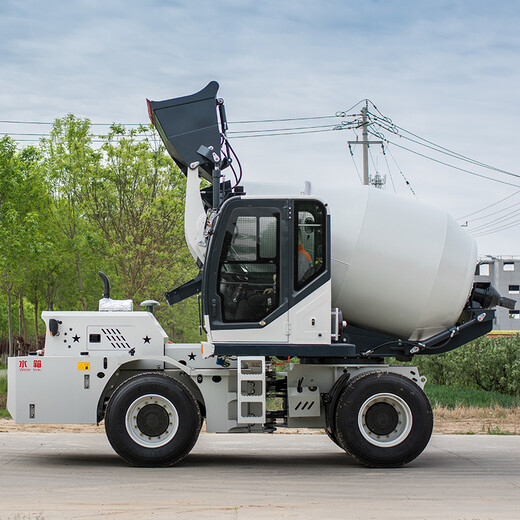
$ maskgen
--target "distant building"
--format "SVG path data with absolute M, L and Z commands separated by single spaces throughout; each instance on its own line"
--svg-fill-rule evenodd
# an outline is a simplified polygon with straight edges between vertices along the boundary
M 480 259 L 475 272 L 475 282 L 490 282 L 500 294 L 501 296 L 516 300 L 516 305 L 514 310 L 497 307 L 494 327 L 492 331 L 498 333 L 502 332 L 516 331 L 520 332 L 520 257 L 508 257 L 504 256 L 496 257 L 487 256 Z

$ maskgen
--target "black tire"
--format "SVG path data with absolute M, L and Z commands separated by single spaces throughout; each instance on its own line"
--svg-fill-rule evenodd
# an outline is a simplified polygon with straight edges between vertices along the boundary
M 187 386 L 178 380 L 162 374 L 148 373 L 132 377 L 120 385 L 111 397 L 107 407 L 105 419 L 105 428 L 108 439 L 112 447 L 124 460 L 135 466 L 170 466 L 178 462 L 188 454 L 196 443 L 202 423 L 200 411 L 197 401 Z
M 395 373 L 381 371 L 364 373 L 349 381 L 339 396 L 334 416 L 334 435 L 341 447 L 358 461 L 369 467 L 399 467 L 415 459 L 427 446 L 433 430 L 433 415 L 428 399 L 420 387 L 406 377 Z
M 342 448 L 342 447 L 339 443 L 335 435 L 334 431 L 330 431 L 326 428 L 325 427 L 325 432 L 329 438 L 333 442 L 339 447 Z

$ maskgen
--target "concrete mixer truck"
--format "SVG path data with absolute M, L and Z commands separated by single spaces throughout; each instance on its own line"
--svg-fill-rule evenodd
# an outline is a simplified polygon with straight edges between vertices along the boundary
M 490 331 L 496 305 L 512 306 L 489 285 L 472 283 L 477 259 L 475 241 L 446 213 L 366 187 L 316 195 L 249 195 L 238 180 L 232 185 L 221 172 L 233 166 L 223 101 L 217 97 L 218 83 L 212 82 L 196 94 L 148 104 L 150 118 L 172 158 L 187 177 L 185 208 L 185 238 L 200 272 L 194 279 L 164 295 L 171 306 L 198 293 L 206 340 L 199 344 L 171 343 L 154 315 L 155 300 L 143 302 L 144 311 L 132 311 L 132 302 L 111 300 L 109 280 L 101 273 L 105 288 L 98 311 L 76 312 L 54 311 L 41 313 L 46 325 L 45 350 L 34 355 L 8 359 L 8 408 L 16 423 L 104 423 L 110 444 L 123 459 L 135 466 L 170 466 L 184 458 L 194 446 L 204 421 L 207 432 L 227 433 L 272 432 L 279 428 L 321 428 L 341 448 L 367 467 L 395 467 L 410 462 L 422 452 L 429 441 L 433 425 L 432 410 L 423 389 L 425 380 L 414 366 L 387 364 L 389 357 L 408 362 L 416 355 L 430 355 L 449 351 Z M 279 360 L 291 359 L 285 366 Z

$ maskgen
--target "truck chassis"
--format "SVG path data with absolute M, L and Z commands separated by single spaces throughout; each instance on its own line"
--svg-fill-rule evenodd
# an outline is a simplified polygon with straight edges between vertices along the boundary
M 104 419 L 107 436 L 115 451 L 131 464 L 141 466 L 165 466 L 174 464 L 187 455 L 195 444 L 204 420 L 207 432 L 226 433 L 272 432 L 279 428 L 323 428 L 332 440 L 359 461 L 369 466 L 399 466 L 415 458 L 428 443 L 433 426 L 431 409 L 423 390 L 425 378 L 419 376 L 416 368 L 367 362 L 307 363 L 305 359 L 278 368 L 272 358 L 263 356 L 204 357 L 204 344 L 168 344 L 166 334 L 151 312 L 134 312 L 43 312 L 43 318 L 47 324 L 45 355 L 9 358 L 9 384 L 8 408 L 16 423 L 35 424 L 52 423 L 96 424 Z M 58 323 L 58 330 L 51 335 L 49 323 Z

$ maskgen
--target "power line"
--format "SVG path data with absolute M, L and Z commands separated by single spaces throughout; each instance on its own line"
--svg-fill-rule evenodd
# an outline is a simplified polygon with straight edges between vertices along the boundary
M 520 175 L 487 165 L 478 161 L 468 159 L 463 156 L 460 156 L 460 154 L 454 153 L 447 151 L 443 151 L 438 149 L 433 146 L 428 145 L 416 140 L 400 134 L 394 134 L 399 137 L 405 139 L 409 141 L 437 152 L 459 160 L 462 160 L 478 166 L 502 173 L 513 177 L 520 178 Z
M 370 120 L 380 128 L 391 132 L 398 136 L 416 144 L 458 160 L 466 161 L 471 164 L 516 178 L 520 178 L 520 175 L 514 173 L 476 160 L 437 144 L 393 123 L 390 118 L 385 116 L 372 104 L 381 117 L 369 112 Z M 370 132 L 375 136 L 389 143 L 391 142 L 396 146 L 419 156 L 460 171 L 489 180 L 516 187 L 520 187 L 517 184 L 510 183 L 490 176 L 483 175 L 478 173 L 434 158 L 388 140 L 384 136 L 379 133 Z M 518 191 L 494 203 L 460 218 L 461 219 L 478 214 L 520 193 L 520 191 Z M 492 225 L 504 221 L 504 215 L 502 218 L 493 220 L 475 229 L 482 231 Z M 513 205 L 490 214 L 479 217 L 473 220 L 479 220 L 493 216 L 504 212 L 517 205 Z M 399 134 L 400 130 L 418 139 L 413 139 L 405 135 Z M 511 218 L 509 214 L 506 218 Z
M 43 133 L 12 133 L 2 132 L 0 135 L 6 136 L 36 136 L 45 137 L 50 135 L 51 134 Z
M 383 146 L 383 154 L 387 167 L 388 172 L 392 185 L 394 193 L 395 194 L 397 194 L 393 178 L 389 164 L 385 151 Z
M 0 136 L 26 136 L 28 137 L 33 136 L 37 136 L 41 138 L 47 138 L 52 137 L 52 134 L 46 133 L 4 133 L 0 132 Z M 107 137 L 107 134 L 103 135 L 104 134 L 90 134 L 89 133 L 90 137 L 99 138 Z M 153 133 L 146 136 L 146 134 L 140 134 L 132 136 L 135 137 L 152 137 Z M 122 137 L 129 137 L 129 134 L 116 134 Z M 40 139 L 29 139 L 29 141 L 37 141 Z M 15 139 L 16 141 L 21 140 L 19 139 Z
M 335 118 L 342 117 L 346 117 L 338 115 L 340 113 L 336 113 L 335 115 L 320 116 L 308 117 L 286 118 L 274 119 L 252 120 L 236 121 L 230 121 L 229 124 L 246 124 L 267 123 L 282 122 L 299 121 L 318 120 Z
M 342 130 L 349 128 L 353 125 L 358 124 L 355 122 L 348 122 L 344 121 L 339 124 L 288 127 L 268 129 L 233 131 L 227 132 L 235 138 L 258 137 L 289 135 L 294 135 L 300 133 L 318 133 L 323 131 Z M 52 134 L 46 133 L 17 132 L 9 133 L 0 133 L 0 135 L 25 136 L 29 137 L 31 136 L 48 137 Z M 36 139 L 32 140 L 24 139 L 15 139 L 18 141 L 36 141 Z M 105 137 L 102 135 L 92 134 L 96 137 Z M 47 123 L 39 122 L 43 124 Z
M 418 200 L 418 198 L 411 184 L 406 177 L 399 166 L 389 147 L 387 145 L 386 149 L 390 155 L 395 164 L 398 169 L 399 172 L 403 178 L 406 184 L 416 199 Z
M 421 137 L 414 133 L 392 122 L 390 118 L 384 116 L 374 103 L 368 99 L 364 99 L 355 104 L 346 111 L 339 111 L 332 115 L 286 118 L 259 119 L 230 122 L 230 124 L 276 123 L 280 122 L 321 120 L 337 118 L 354 117 L 359 114 L 349 114 L 347 113 L 363 102 L 369 103 L 379 115 L 369 112 L 372 123 L 376 124 L 381 128 L 409 141 L 428 148 L 439 153 L 443 153 L 453 158 L 466 161 L 472 164 L 520 179 L 520 175 L 475 160 Z M 276 137 L 285 135 L 310 134 L 351 128 L 355 124 L 359 125 L 359 121 L 346 122 L 342 121 L 341 126 L 332 124 L 328 125 L 308 126 L 255 130 L 234 131 L 228 132 L 236 139 L 240 139 L 256 137 Z M 440 160 L 401 145 L 371 131 L 371 135 L 381 138 L 387 143 L 410 152 L 419 156 L 468 174 L 510 186 L 519 187 L 518 185 L 471 171 Z M 0 123 L 32 125 L 53 125 L 55 122 L 11 120 L 0 120 Z M 48 137 L 48 134 L 38 133 L 26 133 L 18 132 L 11 134 L 5 133 L 1 135 L 13 135 L 25 137 L 33 137 L 37 136 Z M 391 156 L 407 184 L 415 195 L 410 184 L 390 152 Z M 93 126 L 110 126 L 117 123 L 89 122 Z M 118 123 L 122 126 L 149 126 L 142 123 Z M 490 205 L 485 208 L 460 218 L 467 218 L 494 205 Z M 21 142 L 36 142 L 38 139 L 15 139 Z M 399 130 L 417 138 L 415 139 L 400 134 Z M 514 194 L 501 200 L 505 200 L 520 192 Z M 94 135 L 99 138 L 104 136 Z M 94 140 L 92 142 L 103 142 Z
M 520 187 L 518 184 L 513 184 L 509 182 L 498 179 L 493 178 L 456 166 L 434 158 L 398 144 L 385 138 L 382 138 L 385 142 L 390 143 L 397 147 L 419 156 L 449 167 L 469 174 L 475 176 L 488 180 L 511 186 L 516 187 Z M 371 134 L 375 136 L 374 132 Z
M 347 117 L 355 117 L 360 114 L 348 114 L 348 112 L 366 100 L 362 100 L 357 103 L 347 110 L 345 111 L 337 111 L 335 114 L 319 116 L 311 116 L 287 118 L 256 119 L 252 120 L 229 121 L 229 124 L 247 124 L 272 123 L 298 121 L 308 121 L 330 119 L 335 119 Z M 12 120 L 0 120 L 0 123 L 11 124 L 45 125 L 54 125 L 56 121 L 34 121 Z M 94 126 L 110 126 L 114 124 L 119 124 L 123 126 L 149 126 L 151 123 L 127 123 L 105 122 L 92 122 L 89 123 Z
M 347 143 L 350 153 L 356 172 L 361 183 L 362 184 L 363 183 L 362 178 L 356 163 L 351 145 L 347 141 Z M 358 138 L 358 136 L 354 129 L 354 133 L 356 134 L 356 138 Z
M 430 146 L 410 138 L 402 135 L 397 131 L 395 131 L 391 128 L 386 127 L 382 124 L 377 122 L 380 118 L 379 118 L 373 114 L 369 114 L 376 120 L 375 123 L 379 126 L 403 138 L 420 145 L 431 149 L 440 153 L 443 153 L 454 158 L 468 162 L 475 165 L 512 176 L 520 178 L 520 175 L 496 167 L 471 158 L 425 139 L 412 132 L 405 129 L 394 123 L 384 120 L 386 124 L 403 131 L 432 146 Z
M 292 135 L 309 134 L 326 132 L 335 131 L 346 130 L 348 127 L 337 127 L 333 128 L 318 130 L 301 131 L 287 132 L 283 132 L 279 133 L 275 130 L 271 132 L 261 134 L 247 135 L 233 135 L 233 139 L 253 138 L 260 137 L 268 137 L 279 136 Z
M 479 213 L 497 205 L 502 202 L 520 193 L 520 189 L 512 194 L 507 196 L 500 200 L 476 211 L 466 215 L 458 218 L 457 220 L 465 219 L 466 218 Z
M 368 100 L 366 98 L 359 101 L 353 105 L 348 109 L 346 111 L 342 111 L 336 112 L 336 115 L 343 117 L 343 114 L 346 114 L 352 110 L 359 105 L 363 103 L 365 103 L 370 100 Z M 360 115 L 362 114 L 358 114 L 356 115 Z
M 353 155 L 351 155 L 354 166 L 360 182 L 362 183 L 362 179 L 358 168 Z
M 353 128 L 359 124 L 359 122 L 354 120 L 355 121 L 343 121 L 339 123 L 320 125 L 310 125 L 290 127 L 268 128 L 249 130 L 228 131 L 228 135 L 233 136 L 233 138 L 258 137 L 285 135 L 294 135 L 297 133 L 318 133 L 325 130 L 322 129 L 333 130 L 341 130 Z
M 0 120 L 0 123 L 11 124 L 18 124 L 41 125 L 54 125 L 55 121 L 51 122 L 33 121 L 27 121 L 5 120 Z M 123 126 L 150 126 L 150 123 L 118 123 L 114 122 L 106 123 L 94 122 L 90 122 L 90 125 L 95 126 L 111 126 L 115 124 Z M 84 120 L 89 118 L 80 118 Z
M 491 221 L 487 223 L 482 224 L 476 227 L 471 229 L 472 232 L 479 232 L 485 229 L 486 228 L 491 227 L 495 225 L 500 223 L 504 223 L 504 221 L 513 217 L 520 215 L 520 210 L 516 210 L 514 211 L 509 213 Z
M 375 163 L 370 146 L 368 146 L 368 150 L 369 154 L 372 164 L 373 167 L 375 172 L 378 173 L 378 169 Z
M 249 134 L 270 132 L 281 131 L 308 130 L 308 129 L 331 128 L 329 129 L 341 128 L 336 124 L 332 125 L 325 125 L 311 126 L 293 127 L 287 128 L 267 129 L 253 130 L 231 131 L 226 132 L 228 135 L 241 134 Z
M 497 211 L 491 213 L 487 215 L 482 216 L 471 219 L 471 221 L 475 221 L 485 219 L 502 212 L 514 207 L 520 205 L 520 202 L 519 202 L 512 205 Z
M 516 220 L 500 227 L 494 229 L 481 232 L 474 235 L 472 235 L 476 238 L 499 232 L 508 229 L 510 229 L 519 225 L 520 225 L 520 220 Z
M 16 142 L 38 143 L 41 141 L 38 139 L 16 139 Z M 103 139 L 91 139 L 90 142 L 93 143 L 108 143 L 108 141 Z M 149 138 L 137 139 L 134 138 L 133 141 L 137 143 L 140 143 L 144 142 Z M 114 139 L 113 142 L 118 142 L 121 140 L 119 139 Z M 120 136 L 123 138 L 128 138 L 128 136 Z M 154 137 L 150 137 L 149 139 L 155 139 Z
M 307 121 L 329 119 L 335 119 L 349 116 L 354 117 L 346 113 L 349 111 L 339 111 L 332 115 L 316 116 L 305 117 L 283 118 L 234 121 L 229 121 L 229 124 L 245 124 L 268 123 L 299 121 Z M 47 125 L 54 125 L 55 121 L 50 122 L 44 121 L 33 121 L 11 120 L 0 120 L 0 123 L 11 124 Z M 105 123 L 97 122 L 90 122 L 91 125 L 96 126 L 110 126 L 114 124 L 120 124 L 124 126 L 149 126 L 150 123 L 121 123 L 109 122 Z M 356 106 L 355 104 L 352 108 Z
M 368 99 L 364 100 L 371 104 L 376 111 L 381 115 L 382 119 L 388 122 L 388 123 L 392 124 L 392 122 L 391 118 L 388 117 L 383 115 L 382 113 L 377 107 L 370 99 Z

